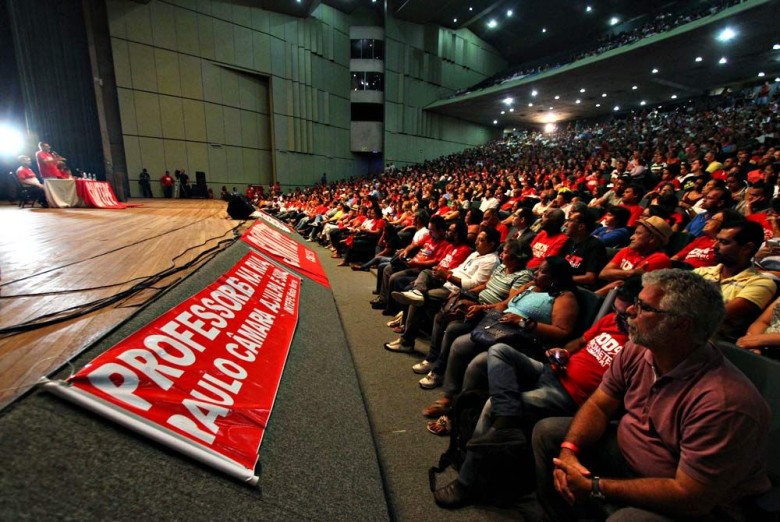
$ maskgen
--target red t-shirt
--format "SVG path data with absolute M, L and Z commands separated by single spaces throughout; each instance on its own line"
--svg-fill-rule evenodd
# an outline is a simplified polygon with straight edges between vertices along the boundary
M 764 237 L 765 241 L 773 238 L 773 231 L 771 223 L 768 221 L 766 212 L 756 212 L 746 217 L 747 221 L 753 221 L 760 224 L 764 230 Z
M 36 154 L 36 158 L 40 174 L 44 178 L 67 178 L 67 176 L 58 169 L 54 157 L 50 152 L 38 151 Z
M 21 166 L 16 170 L 17 179 L 24 184 L 24 180 L 31 179 L 37 179 L 35 174 L 29 167 Z
M 617 325 L 615 312 L 605 316 L 583 334 L 586 345 L 571 356 L 564 372 L 557 373 L 558 378 L 565 389 L 578 405 L 582 405 L 598 387 L 606 370 L 612 363 L 613 359 L 623 348 L 629 336 L 620 330 Z
M 629 220 L 627 224 L 630 227 L 635 227 L 637 221 L 641 216 L 641 215 L 644 210 L 643 206 L 637 205 L 629 205 L 621 203 L 620 206 L 629 210 L 630 212 L 630 216 Z
M 703 235 L 696 238 L 677 253 L 681 260 L 689 264 L 694 268 L 697 268 L 715 265 L 714 252 L 715 239 Z
M 438 266 L 443 269 L 453 269 L 461 265 L 471 253 L 472 249 L 467 245 L 453 246 L 451 244 L 447 253 L 440 262 Z
M 531 244 L 531 248 L 533 256 L 527 263 L 527 268 L 532 269 L 536 268 L 548 257 L 559 255 L 568 238 L 567 234 L 559 233 L 553 236 L 549 236 L 545 230 L 541 230 L 535 237 Z
M 645 272 L 671 267 L 671 260 L 663 251 L 656 252 L 644 257 L 640 255 L 633 249 L 629 247 L 625 247 L 616 254 L 610 262 L 619 266 L 621 270 L 627 271 L 637 268 L 641 265 L 646 265 Z
M 413 258 L 412 261 L 416 263 L 427 263 L 431 261 L 436 261 L 437 263 L 442 260 L 447 253 L 452 244 L 443 239 L 435 240 L 431 236 L 427 236 L 423 242 L 421 248 Z

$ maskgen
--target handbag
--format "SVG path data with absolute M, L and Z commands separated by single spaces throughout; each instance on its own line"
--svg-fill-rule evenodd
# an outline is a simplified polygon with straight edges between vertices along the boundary
M 523 328 L 517 325 L 499 322 L 503 312 L 499 310 L 492 309 L 486 313 L 471 333 L 470 338 L 472 342 L 486 349 L 493 345 L 501 343 L 510 345 L 516 348 L 536 348 L 540 346 L 538 337 L 528 332 Z
M 443 319 L 447 323 L 455 321 L 464 321 L 468 307 L 478 304 L 478 297 L 475 293 L 462 291 L 450 295 L 440 311 Z

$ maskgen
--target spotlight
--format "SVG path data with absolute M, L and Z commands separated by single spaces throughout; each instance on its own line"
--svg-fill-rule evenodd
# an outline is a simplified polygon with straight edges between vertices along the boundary
M 18 129 L 6 124 L 0 124 L 0 156 L 12 158 L 22 153 L 24 146 L 24 136 Z

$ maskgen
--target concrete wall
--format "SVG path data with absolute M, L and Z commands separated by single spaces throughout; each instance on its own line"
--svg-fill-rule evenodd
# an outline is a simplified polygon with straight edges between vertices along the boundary
M 498 130 L 423 111 L 424 106 L 453 93 L 457 89 L 472 85 L 506 68 L 507 64 L 494 49 L 467 30 L 453 31 L 432 26 L 425 26 L 387 19 L 385 31 L 385 61 L 386 65 L 385 86 L 386 109 L 385 116 L 385 161 L 399 166 L 414 163 L 459 151 L 471 146 L 483 144 L 500 134 Z
M 147 3 L 124 0 L 106 0 L 123 138 L 132 195 L 139 195 L 137 174 L 146 167 L 156 180 L 165 170 L 186 169 L 194 183 L 196 171 L 205 171 L 209 185 L 217 194 L 220 187 L 272 182 L 275 176 L 285 188 L 315 183 L 325 171 L 331 180 L 366 173 L 367 161 L 350 152 L 350 25 L 367 25 L 365 20 L 354 14 L 350 16 L 322 4 L 305 20 L 225 0 L 153 0 Z M 386 88 L 385 161 L 400 165 L 446 154 L 489 140 L 494 130 L 421 111 L 424 106 L 456 89 L 476 83 L 506 65 L 493 50 L 467 31 L 451 31 L 390 20 L 386 21 Z M 156 196 L 161 192 L 157 183 L 152 183 Z
M 332 180 L 358 173 L 349 149 L 349 21 L 344 14 L 322 5 L 309 18 L 301 19 L 221 0 L 154 0 L 146 4 L 122 0 L 106 0 L 125 148 L 133 195 L 138 195 L 137 172 L 146 167 L 155 179 L 165 170 L 186 169 L 194 182 L 196 171 L 206 171 L 209 184 L 217 193 L 221 185 L 238 186 L 253 183 L 271 183 L 274 171 L 282 186 L 306 185 L 317 181 L 324 170 Z M 155 194 L 160 188 L 154 183 Z

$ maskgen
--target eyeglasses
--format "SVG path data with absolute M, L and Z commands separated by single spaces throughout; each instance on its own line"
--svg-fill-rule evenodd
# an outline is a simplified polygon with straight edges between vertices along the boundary
M 659 309 L 647 304 L 637 297 L 634 301 L 633 305 L 637 312 L 637 315 L 641 315 L 641 313 L 645 312 L 649 313 L 664 314 L 675 315 L 676 313 L 672 311 Z

